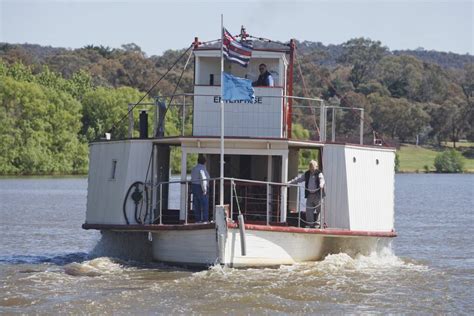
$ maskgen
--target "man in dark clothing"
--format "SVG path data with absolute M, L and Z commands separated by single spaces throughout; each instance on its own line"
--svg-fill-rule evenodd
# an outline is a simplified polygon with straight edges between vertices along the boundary
M 296 184 L 301 182 L 305 182 L 306 213 L 306 221 L 308 226 L 311 227 L 320 226 L 319 217 L 321 209 L 321 190 L 324 190 L 325 182 L 323 174 L 318 168 L 318 164 L 315 160 L 311 160 L 309 164 L 309 170 L 302 175 L 290 181 L 289 184 Z
M 252 82 L 252 86 L 266 86 L 273 87 L 274 85 L 274 83 L 272 75 L 267 70 L 267 68 L 265 64 L 260 64 L 259 67 L 260 74 L 257 80 L 257 81 Z

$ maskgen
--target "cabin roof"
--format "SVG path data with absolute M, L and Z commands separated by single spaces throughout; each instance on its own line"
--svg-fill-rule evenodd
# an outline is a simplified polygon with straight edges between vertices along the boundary
M 252 42 L 254 51 L 255 50 L 270 51 L 274 51 L 285 52 L 289 53 L 290 50 L 289 43 L 283 43 L 272 41 L 274 42 L 266 42 L 258 40 L 253 40 Z M 207 50 L 211 49 L 214 50 L 219 49 L 220 51 L 220 42 L 213 42 L 215 43 L 201 45 L 196 49 L 199 50 Z
M 308 149 L 313 148 L 321 148 L 327 146 L 342 146 L 358 148 L 363 148 L 392 151 L 397 149 L 393 147 L 370 145 L 363 145 L 351 143 L 337 142 L 322 142 L 310 140 L 302 140 L 282 138 L 271 138 L 225 137 L 226 149 L 229 145 L 235 148 L 241 147 L 245 147 L 245 143 L 262 148 L 267 148 L 267 146 L 280 148 L 284 147 L 291 148 L 304 148 Z M 158 138 L 138 139 L 104 140 L 100 140 L 95 142 L 91 142 L 90 145 L 97 143 L 134 142 L 152 142 L 156 144 L 161 144 L 173 146 L 194 145 L 205 147 L 209 146 L 214 147 L 220 144 L 220 137 L 210 136 L 173 136 L 171 137 Z
M 290 147 L 322 147 L 324 143 L 313 141 L 304 140 L 298 141 L 294 140 L 285 138 L 269 138 L 229 137 L 225 137 L 225 142 L 236 144 L 238 143 L 243 144 L 247 143 L 268 144 L 286 144 Z M 186 137 L 167 137 L 159 139 L 154 139 L 154 143 L 171 144 L 178 145 L 182 143 L 199 142 L 216 143 L 220 143 L 220 137 L 210 136 L 188 136 Z

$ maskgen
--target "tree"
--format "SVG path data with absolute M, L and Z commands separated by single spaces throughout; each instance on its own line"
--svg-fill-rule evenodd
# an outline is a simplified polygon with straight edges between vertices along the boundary
M 101 46 L 90 45 L 88 45 L 84 47 L 84 49 L 89 50 L 93 50 L 99 53 L 102 57 L 106 58 L 110 58 L 112 55 L 114 51 L 114 50 L 107 46 L 99 45 Z
M 434 165 L 436 169 L 436 172 L 441 173 L 459 173 L 463 172 L 464 163 L 461 154 L 452 148 L 451 150 L 447 150 L 439 154 L 435 158 Z
M 410 102 L 406 99 L 397 99 L 385 97 L 376 94 L 372 94 L 368 97 L 372 107 L 370 115 L 373 121 L 372 125 L 375 131 L 390 135 L 391 138 L 399 138 L 402 142 L 410 139 L 414 139 L 417 135 L 425 129 L 429 121 L 429 116 L 424 109 L 423 104 Z
M 129 52 L 136 53 L 142 56 L 143 57 L 145 57 L 145 54 L 137 44 L 133 43 L 127 43 L 129 44 L 124 44 L 123 43 L 122 48 L 125 52 Z
M 421 62 L 412 56 L 385 56 L 376 67 L 376 73 L 377 79 L 381 82 L 383 86 L 387 88 L 392 97 L 399 98 L 415 99 L 420 88 L 423 77 L 423 66 Z
M 471 126 L 472 108 L 463 99 L 457 98 L 455 99 L 448 99 L 441 105 L 432 104 L 429 110 L 430 120 L 430 124 L 433 129 L 430 135 L 436 138 L 440 146 L 442 140 L 448 139 L 452 141 L 455 148 L 456 146 L 456 142 L 467 132 L 468 134 Z
M 363 94 L 354 92 L 350 92 L 345 94 L 340 101 L 340 105 L 346 109 L 342 111 L 338 110 L 337 122 L 336 123 L 337 135 L 343 136 L 350 141 L 358 142 L 360 130 L 361 119 L 364 123 L 364 134 L 371 131 L 372 118 L 370 117 L 371 105 Z M 358 109 L 360 108 L 364 109 L 364 115 Z
M 0 100 L 2 101 L 0 109 L 0 154 L 0 174 L 43 174 L 84 172 L 87 167 L 87 145 L 79 140 L 77 136 L 81 126 L 80 120 L 81 116 L 81 105 L 68 93 L 38 84 L 33 82 L 19 81 L 7 76 L 0 76 Z
M 376 65 L 381 59 L 388 52 L 387 48 L 382 46 L 380 41 L 373 41 L 367 38 L 356 38 L 350 40 L 343 44 L 343 54 L 339 57 L 337 61 L 342 63 L 351 65 L 352 67 L 350 79 L 356 89 L 361 83 L 366 82 L 370 77 Z
M 465 74 L 463 79 L 461 85 L 464 95 L 466 99 L 466 104 L 464 112 L 467 124 L 466 129 L 467 129 L 466 136 L 470 141 L 474 141 L 474 64 L 466 64 L 465 69 Z
M 466 64 L 465 69 L 464 67 L 465 74 L 463 79 L 461 83 L 461 86 L 463 90 L 463 92 L 467 100 L 470 101 L 474 98 L 474 64 L 470 63 L 472 64 Z
M 317 157 L 317 152 L 314 150 L 304 149 L 300 149 L 299 160 L 299 169 L 302 169 L 306 168 L 310 160 L 318 158 Z M 296 123 L 292 125 L 292 137 L 296 139 L 301 139 L 308 140 L 310 135 L 309 131 L 304 128 L 301 124 Z
M 124 87 L 116 89 L 109 89 L 100 87 L 85 94 L 82 101 L 83 107 L 82 129 L 81 134 L 85 136 L 88 141 L 93 141 L 100 137 L 104 137 L 104 134 L 114 127 L 111 135 L 115 138 L 128 138 L 128 118 L 124 118 L 128 111 L 128 104 L 134 104 L 140 100 L 143 94 L 135 89 L 128 87 Z M 138 108 L 134 109 L 135 126 L 137 126 L 139 114 Z M 151 102 L 148 98 L 142 102 Z
M 449 97 L 449 85 L 446 73 L 438 65 L 432 64 L 424 63 L 423 78 L 418 93 L 412 98 L 421 102 L 430 102 L 441 103 Z

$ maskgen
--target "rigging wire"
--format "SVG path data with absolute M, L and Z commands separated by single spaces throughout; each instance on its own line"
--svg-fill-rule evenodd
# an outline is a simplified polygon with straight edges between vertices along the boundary
M 132 106 L 129 110 L 121 119 L 114 123 L 112 127 L 109 129 L 108 133 L 110 133 L 115 130 L 118 124 L 122 122 L 125 118 L 127 118 L 131 111 L 143 101 L 158 84 L 174 67 L 181 59 L 194 45 L 195 44 L 191 44 L 178 58 L 172 65 L 153 85 L 142 97 L 136 104 Z M 97 140 L 100 136 L 99 136 L 95 139 Z
M 199 42 L 200 45 L 205 45 L 210 44 L 215 42 L 219 42 L 221 41 L 220 37 L 219 39 L 212 40 L 203 42 Z
M 261 37 L 257 37 L 250 35 L 245 36 L 247 37 L 261 41 L 269 43 L 273 43 L 288 47 L 290 46 L 290 44 L 279 42 L 281 41 L 275 41 L 265 38 Z
M 192 50 L 189 54 L 188 59 L 187 59 L 180 76 L 177 83 L 176 82 L 175 88 L 172 95 L 164 114 L 165 117 L 169 107 L 170 107 L 180 83 L 188 64 L 192 55 Z M 145 177 L 144 183 L 147 184 L 150 168 L 151 167 L 154 153 L 154 147 L 151 152 Z M 153 207 L 154 206 L 150 205 L 151 209 L 149 211 L 147 208 L 145 215 L 145 219 L 148 214 L 150 214 L 150 219 L 152 219 L 152 223 L 153 225 L 153 221 L 157 218 L 152 218 Z M 160 204 L 163 201 L 159 201 Z M 141 207 L 140 209 L 140 214 L 141 212 Z M 187 52 L 190 49 L 188 48 Z M 181 55 L 180 58 L 182 57 Z
M 301 76 L 303 85 L 303 91 L 306 96 L 306 97 L 310 97 L 305 81 L 301 68 L 301 65 L 298 59 L 297 51 L 295 50 L 294 49 L 295 61 L 296 61 L 300 76 Z M 316 116 L 314 112 L 314 108 L 312 107 L 310 107 L 310 108 L 316 129 L 319 136 L 320 136 L 320 130 L 316 120 Z M 308 99 L 308 105 L 310 105 L 310 101 Z
M 177 83 L 176 82 L 175 88 L 171 96 L 170 100 L 166 109 L 164 115 L 165 116 L 175 96 L 176 92 L 178 88 L 188 64 L 190 60 L 192 55 L 192 51 L 191 51 L 181 73 Z M 184 125 L 184 122 L 183 123 Z

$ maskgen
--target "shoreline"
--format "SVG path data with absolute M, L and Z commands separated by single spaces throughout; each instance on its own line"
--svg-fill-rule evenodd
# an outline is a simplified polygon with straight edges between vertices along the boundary
M 50 175 L 43 174 L 39 175 L 0 175 L 0 180 L 15 179 L 20 179 L 51 178 L 55 178 L 59 179 L 66 178 L 82 178 L 87 179 L 88 175 L 86 174 L 81 175 L 73 174 L 67 175 L 69 174 L 56 175 L 54 174 Z M 432 172 L 418 171 L 420 172 L 412 171 L 405 171 L 400 171 L 394 173 L 396 174 L 422 174 L 445 175 L 473 175 L 474 171 L 467 171 L 460 173 L 440 173 Z
M 86 174 L 79 174 L 81 175 L 75 174 L 60 174 L 62 175 L 53 174 L 47 175 L 49 174 L 40 174 L 34 175 L 36 174 L 28 175 L 24 175 L 18 174 L 20 175 L 0 175 L 0 180 L 3 179 L 12 179 L 25 178 L 23 179 L 32 178 L 86 178 L 89 176 Z

